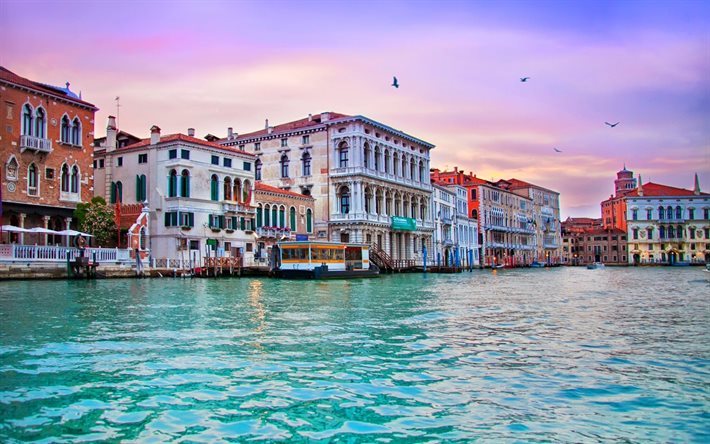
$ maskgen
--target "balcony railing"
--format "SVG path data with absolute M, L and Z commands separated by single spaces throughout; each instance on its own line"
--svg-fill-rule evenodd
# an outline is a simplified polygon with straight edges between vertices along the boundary
M 73 260 L 80 255 L 79 249 L 70 247 L 33 245 L 4 244 L 0 246 L 0 261 L 43 262 L 66 262 L 67 258 Z M 126 249 L 110 248 L 86 248 L 84 251 L 84 256 L 99 263 L 131 262 L 130 250 Z
M 280 239 L 284 237 L 290 237 L 291 232 L 290 228 L 286 227 L 283 228 L 279 227 L 270 227 L 265 226 L 256 228 L 256 234 L 260 237 L 266 237 L 271 238 Z
M 431 184 L 425 181 L 415 180 L 391 173 L 387 173 L 383 171 L 378 171 L 373 169 L 360 166 L 353 166 L 355 167 L 331 168 L 331 177 L 347 177 L 355 175 L 365 175 L 370 177 L 393 182 L 430 191 L 432 189 Z
M 50 153 L 52 150 L 52 144 L 51 140 L 28 135 L 20 135 L 20 149 L 22 153 L 26 150 L 30 150 L 43 153 Z
M 223 211 L 226 213 L 238 213 L 255 214 L 256 210 L 243 203 L 231 202 L 222 202 Z

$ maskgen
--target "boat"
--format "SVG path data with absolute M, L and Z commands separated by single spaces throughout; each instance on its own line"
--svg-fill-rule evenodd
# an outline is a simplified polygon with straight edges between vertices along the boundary
M 710 263 L 706 263 L 704 271 L 709 272 L 710 272 Z
M 505 265 L 503 264 L 499 264 L 497 265 L 493 265 L 492 268 L 495 269 L 501 269 L 505 267 Z
M 595 262 L 587 265 L 587 269 L 601 269 L 605 268 L 605 265 L 603 263 L 599 262 Z
M 375 277 L 379 275 L 379 268 L 369 260 L 369 246 L 363 244 L 328 242 L 300 241 L 277 242 L 276 246 L 277 250 L 276 254 L 277 262 L 274 274 L 278 277 L 294 279 L 326 279 Z
M 543 268 L 546 266 L 544 265 L 546 264 L 542 263 L 536 261 L 533 261 L 530 265 L 531 268 Z

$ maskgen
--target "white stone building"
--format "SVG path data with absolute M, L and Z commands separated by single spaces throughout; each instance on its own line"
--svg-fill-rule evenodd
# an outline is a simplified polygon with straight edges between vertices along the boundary
M 264 130 L 240 135 L 231 133 L 218 143 L 227 146 L 239 147 L 256 155 L 256 179 L 272 186 L 313 196 L 315 200 L 315 239 L 348 242 L 359 242 L 377 245 L 401 264 L 421 264 L 423 258 L 422 247 L 426 244 L 431 251 L 431 241 L 434 228 L 431 212 L 431 187 L 429 175 L 430 152 L 434 145 L 366 117 L 329 113 L 321 114 L 274 126 L 266 124 Z
M 630 264 L 659 263 L 672 264 L 680 262 L 710 262 L 710 194 L 701 192 L 696 174 L 694 191 L 649 182 L 644 185 L 639 177 L 639 187 L 625 196 L 628 246 L 628 260 Z
M 110 117 L 104 144 L 96 148 L 94 177 L 97 195 L 102 195 L 119 210 L 129 211 L 139 205 L 146 205 L 150 212 L 146 236 L 148 242 L 141 242 L 141 249 L 150 250 L 151 258 L 184 259 L 195 259 L 207 256 L 242 257 L 251 262 L 256 237 L 252 234 L 255 213 L 252 200 L 255 156 L 244 151 L 195 138 L 193 129 L 188 129 L 188 135 L 174 134 L 161 137 L 160 128 L 152 126 L 150 138 L 117 147 L 115 119 Z
M 432 265 L 441 266 L 456 266 L 455 250 L 459 247 L 455 241 L 454 231 L 456 210 L 456 196 L 454 191 L 442 185 L 433 184 L 433 195 L 435 228 L 433 238 L 433 244 L 434 248 L 429 260 Z

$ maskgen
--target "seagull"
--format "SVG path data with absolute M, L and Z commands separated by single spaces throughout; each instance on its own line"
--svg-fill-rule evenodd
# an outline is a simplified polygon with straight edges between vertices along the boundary
M 605 122 L 605 124 L 612 128 L 618 125 L 621 122 L 617 122 L 613 124 L 612 124 L 608 122 Z
M 557 148 L 553 148 L 554 150 L 555 151 L 559 153 L 563 152 Z
M 397 78 L 395 77 L 393 77 L 393 82 L 391 86 L 396 87 L 394 88 L 399 88 L 399 84 Z
M 528 79 L 529 81 L 530 77 L 523 77 L 519 79 L 521 80 L 519 81 L 523 82 L 527 82 Z

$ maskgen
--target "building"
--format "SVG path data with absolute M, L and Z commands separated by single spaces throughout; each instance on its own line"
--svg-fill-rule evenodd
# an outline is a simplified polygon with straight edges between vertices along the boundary
M 617 172 L 617 178 L 614 182 L 614 194 L 601 203 L 602 219 L 602 228 L 607 229 L 618 229 L 623 231 L 627 231 L 626 220 L 626 203 L 624 196 L 633 191 L 636 187 L 636 180 L 633 176 L 633 172 L 626 169 L 625 164 L 623 169 Z
M 634 264 L 656 263 L 673 264 L 679 262 L 710 262 L 710 194 L 701 192 L 696 173 L 693 191 L 650 182 L 643 184 L 639 178 L 639 186 L 624 196 L 626 211 L 625 218 L 628 226 L 629 250 L 628 262 Z
M 569 218 L 562 223 L 563 251 L 562 263 L 569 265 L 584 265 L 599 262 L 611 265 L 627 265 L 627 236 L 624 231 L 617 229 L 604 229 L 601 219 L 585 218 Z
M 543 262 L 547 264 L 560 264 L 562 260 L 562 246 L 561 237 L 559 193 L 518 179 L 509 179 L 510 185 L 510 190 L 515 193 L 528 198 L 532 201 L 533 226 L 535 230 L 536 247 L 535 258 L 538 262 Z
M 596 219 L 583 217 L 577 218 L 568 217 L 566 220 L 561 222 L 562 252 L 562 263 L 565 265 L 580 265 L 582 262 L 578 258 L 578 245 L 580 241 L 580 235 L 590 230 L 603 228 L 601 218 Z
M 401 264 L 421 263 L 423 259 L 423 246 L 432 247 L 433 221 L 430 211 L 432 189 L 429 176 L 430 152 L 434 145 L 366 117 L 326 112 L 298 120 L 273 126 L 266 122 L 264 129 L 246 134 L 236 134 L 228 130 L 228 136 L 218 142 L 226 147 L 238 147 L 256 155 L 255 171 L 256 179 L 267 185 L 312 196 L 315 200 L 314 229 L 315 239 L 373 244 L 388 253 L 391 258 Z
M 78 203 L 90 201 L 93 196 L 92 145 L 96 107 L 70 90 L 68 81 L 65 87 L 53 86 L 24 78 L 0 66 L 0 102 L 3 108 L 0 113 L 0 161 L 2 165 L 0 192 L 2 223 L 27 228 L 41 227 L 58 231 L 78 227 L 72 216 Z M 66 238 L 44 234 L 32 236 L 27 242 L 50 244 L 62 243 Z M 20 233 L 14 240 L 25 243 L 24 235 Z
M 148 222 L 136 227 L 141 233 L 129 233 L 144 238 L 139 247 L 142 252 L 149 251 L 153 259 L 186 259 L 197 260 L 207 256 L 239 257 L 247 261 L 252 261 L 255 244 L 255 238 L 252 232 L 255 226 L 255 210 L 253 204 L 254 156 L 238 149 L 195 138 L 193 129 L 188 129 L 188 134 L 174 134 L 161 136 L 160 127 L 152 126 L 150 138 L 118 146 L 115 119 L 110 116 L 105 143 L 96 149 L 95 156 L 97 167 L 95 171 L 96 192 L 115 205 L 118 213 L 134 212 L 137 218 L 147 208 Z
M 435 222 L 435 229 L 433 235 L 433 247 L 430 262 L 432 265 L 449 267 L 457 265 L 455 256 L 455 252 L 458 248 L 454 235 L 454 231 L 456 208 L 456 196 L 454 190 L 451 190 L 444 186 L 433 183 L 433 207 Z
M 448 185 L 447 187 L 455 192 L 454 232 L 454 238 L 457 247 L 461 265 L 467 268 L 480 266 L 478 238 L 478 223 L 477 219 L 470 217 L 468 210 L 468 191 L 466 187 L 458 185 Z
M 314 197 L 270 186 L 258 181 L 254 188 L 256 240 L 257 245 L 254 257 L 259 263 L 266 265 L 271 247 L 277 242 L 283 240 L 308 240 L 313 236 L 314 230 L 313 220 L 314 212 Z

